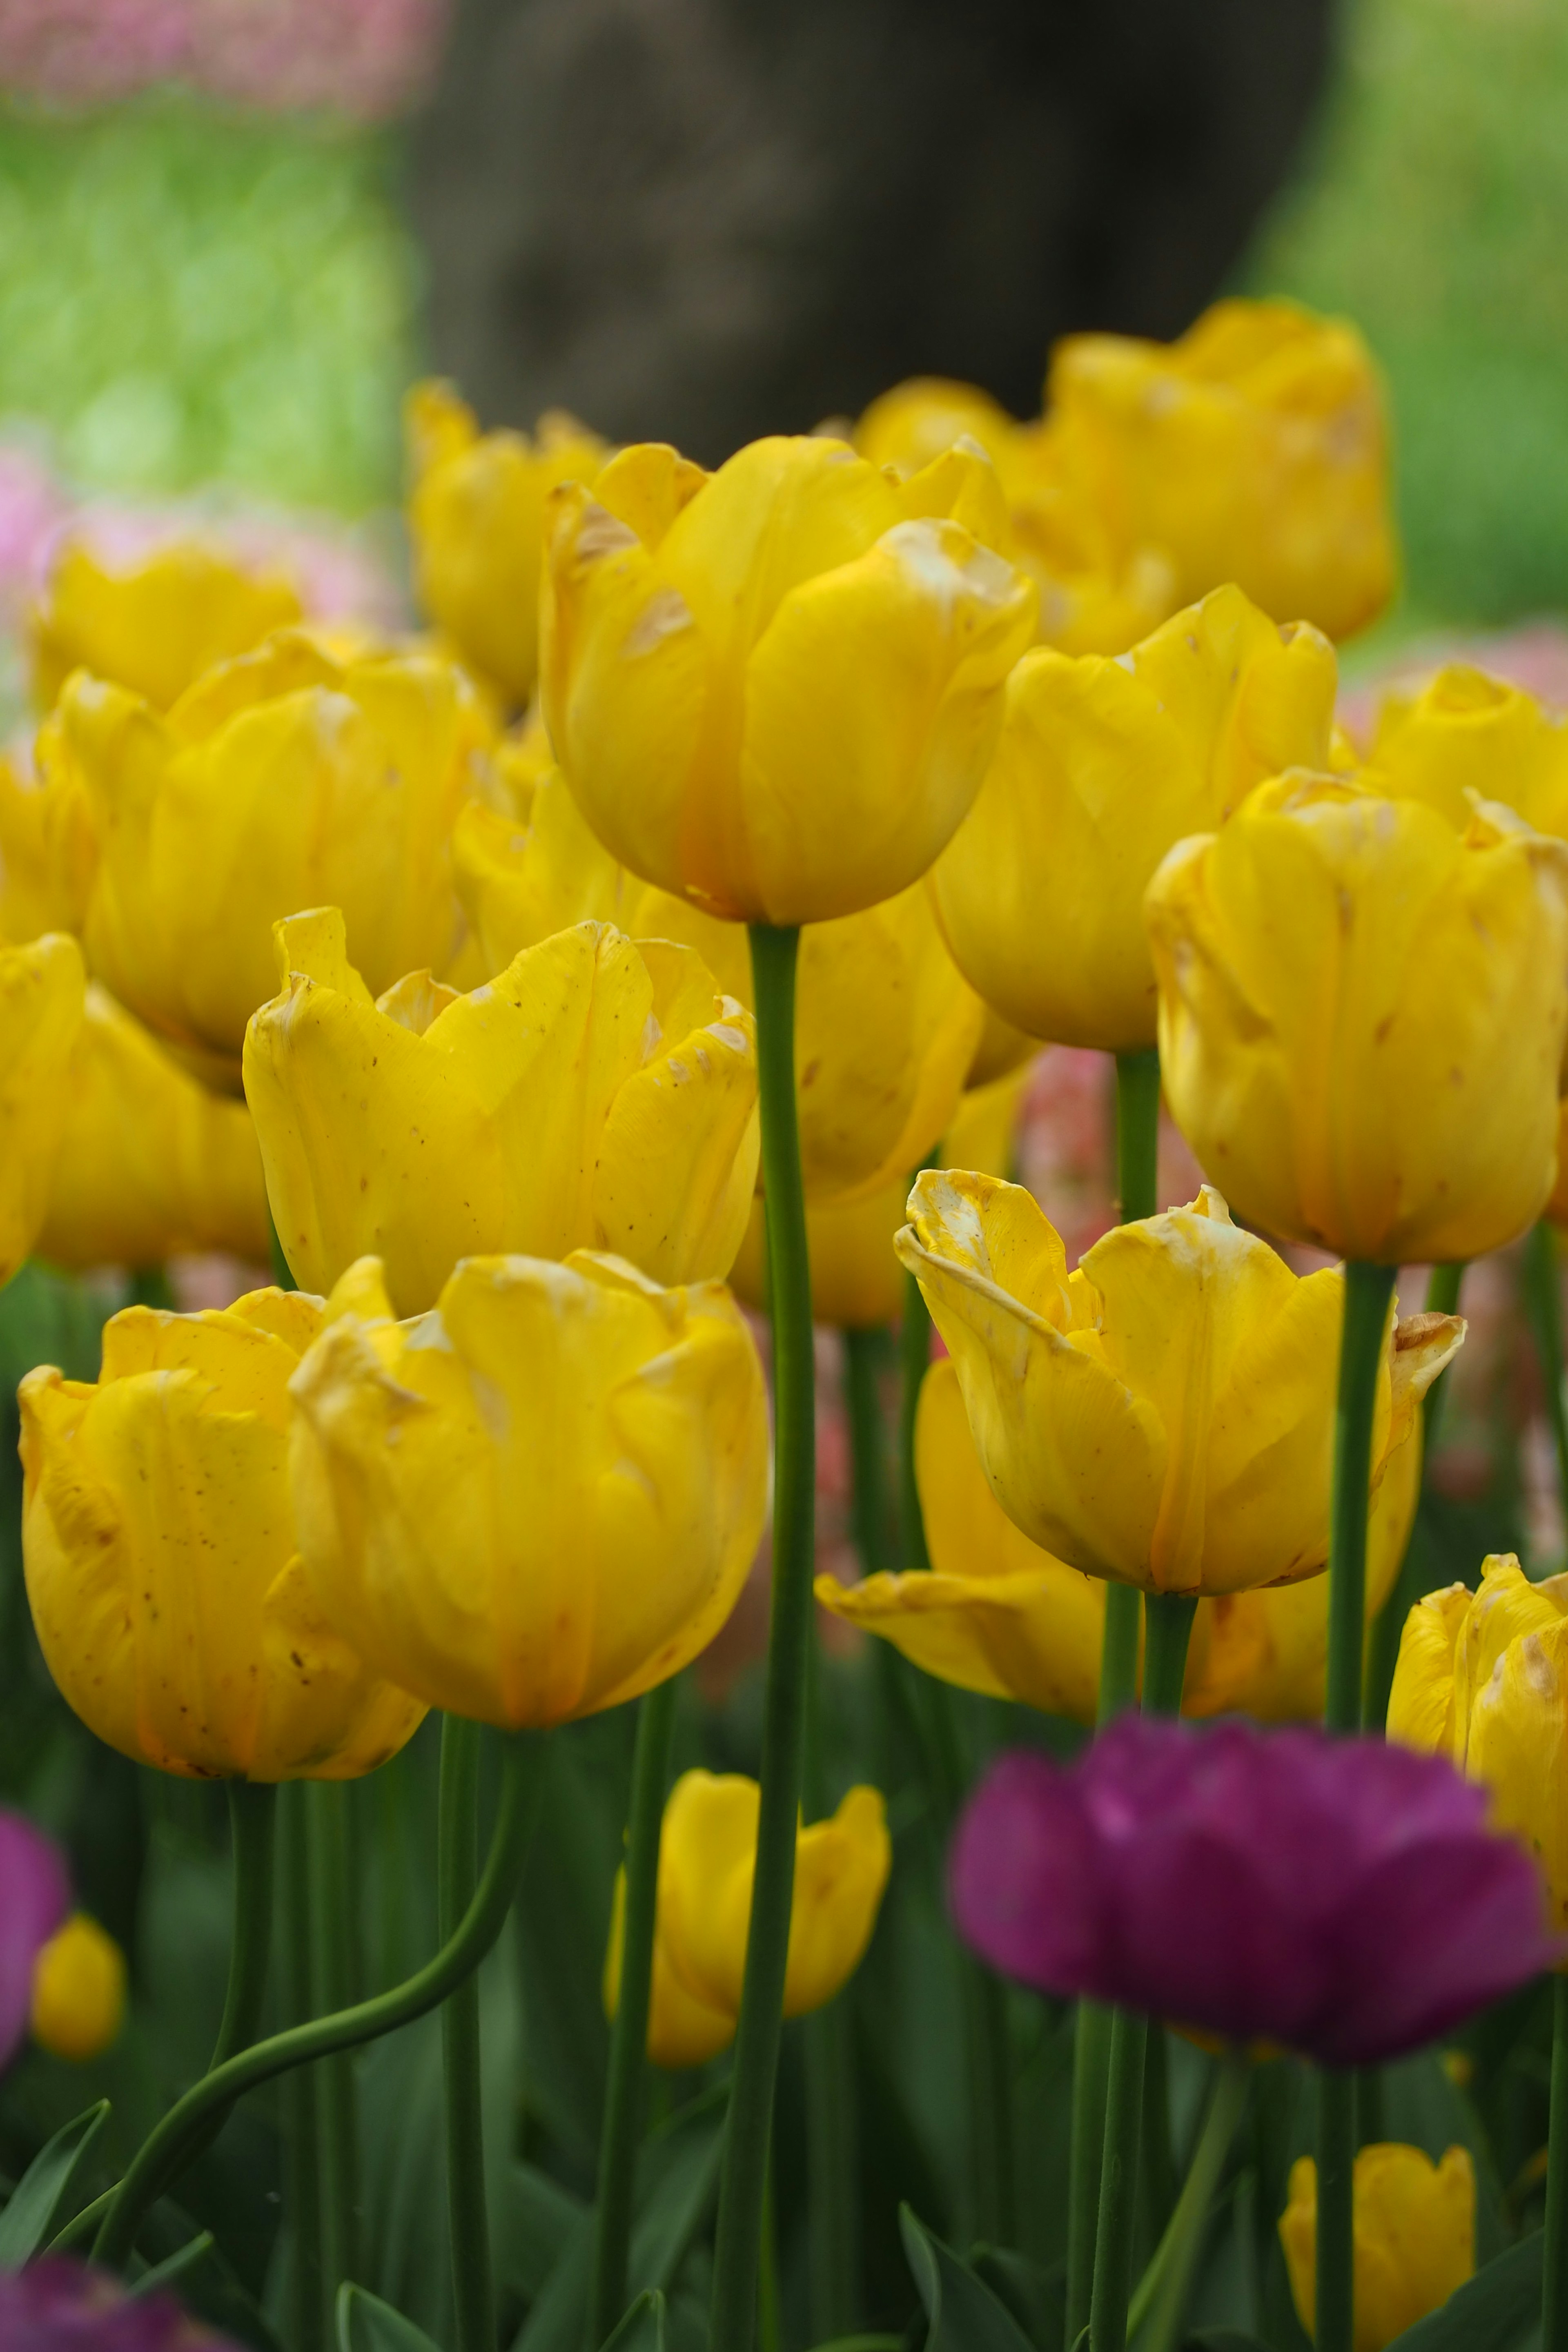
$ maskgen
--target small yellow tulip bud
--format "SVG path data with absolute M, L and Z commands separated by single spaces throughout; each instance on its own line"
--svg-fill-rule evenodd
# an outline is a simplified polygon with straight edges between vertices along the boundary
M 71 1062 L 67 1117 L 47 1212 L 36 1245 L 40 1255 L 61 1266 L 156 1265 L 180 1252 L 218 1250 L 252 1263 L 266 1263 L 270 1241 L 260 1155 L 249 1112 L 244 1105 L 209 1092 L 99 985 L 88 984 L 84 1018 Z
M 351 1267 L 327 1303 L 325 1327 L 294 1377 L 292 1486 L 300 1546 L 319 1606 L 377 1670 L 446 1710 L 509 1728 L 548 1726 L 616 1706 L 675 1674 L 704 1648 L 730 1614 L 752 1564 L 766 1511 L 769 1429 L 761 1364 L 740 1308 L 718 1283 L 663 1290 L 622 1260 L 579 1252 L 561 1265 L 522 1256 L 467 1257 L 456 1267 L 432 1312 L 397 1324 L 374 1258 Z
M 1471 2158 L 1465 2148 L 1452 2146 L 1436 2165 L 1419 2148 L 1399 2144 L 1373 2144 L 1360 2149 L 1353 2166 L 1353 2352 L 1379 2352 L 1451 2296 L 1474 2273 L 1476 2189 Z M 1301 2157 L 1290 2168 L 1288 2208 L 1278 2223 L 1296 2310 L 1309 2336 L 1315 2328 L 1317 2176 L 1313 2158 Z
M 837 442 L 809 436 L 750 444 L 711 478 L 653 444 L 621 451 L 594 486 L 556 491 L 547 526 L 541 639 L 541 698 L 555 753 L 589 824 L 619 861 L 654 885 L 729 919 L 791 926 L 850 914 L 901 892 L 924 873 L 970 807 L 994 741 L 1005 675 L 1034 634 L 1035 589 L 959 521 L 918 511 L 895 480 Z M 966 465 L 947 477 L 948 516 L 972 494 Z
M 1123 1053 L 1155 1043 L 1156 986 L 1143 917 L 1143 894 L 1161 860 L 1179 839 L 1219 827 L 1257 783 L 1290 765 L 1320 766 L 1328 755 L 1337 677 L 1332 647 L 1307 624 L 1280 629 L 1234 587 L 1220 588 L 1118 658 L 1035 650 L 1011 674 L 997 748 L 973 808 L 932 870 L 931 884 L 947 940 L 964 976 L 1005 1019 L 1038 1039 Z M 1042 880 L 1050 893 L 1049 919 L 1042 918 Z
M 1230 580 L 1277 620 L 1301 614 L 1337 639 L 1368 625 L 1387 603 L 1395 577 L 1386 432 L 1381 381 L 1355 329 L 1285 301 L 1221 300 L 1172 345 L 1099 334 L 1068 337 L 1054 348 L 1047 382 L 1047 432 L 1067 483 L 1103 519 L 1118 543 L 1163 549 L 1174 564 L 1176 601 L 1185 604 Z
M 30 2029 L 35 2039 L 54 2055 L 79 2062 L 93 2058 L 115 2041 L 122 2022 L 126 1994 L 126 1965 L 119 1945 L 101 1927 L 83 1914 L 76 1914 L 39 1949 L 34 1962 Z
M 1314 1577 L 1326 1560 L 1331 1440 L 1343 1297 L 1342 1273 L 1327 1269 L 1300 1280 L 1260 1238 L 1233 1224 L 1221 1197 L 1207 1186 L 1188 1207 L 1114 1229 L 1096 1243 L 1069 1278 L 1061 1240 L 1028 1192 L 973 1173 L 929 1171 L 918 1178 L 898 1243 L 954 1360 L 970 1428 L 993 1491 L 1010 1518 L 1042 1549 L 1078 1570 L 1155 1591 L 1217 1595 Z M 1420 1316 L 1395 1329 L 1381 1371 L 1372 1459 L 1380 1476 L 1392 1447 L 1407 1434 L 1418 1399 L 1457 1349 L 1465 1328 L 1458 1318 Z
M 251 650 L 273 631 L 300 620 L 300 604 L 292 584 L 280 572 L 249 570 L 216 548 L 183 541 L 164 548 L 127 569 L 110 568 L 79 543 L 68 543 L 54 566 L 43 601 L 30 617 L 34 699 L 41 712 L 52 708 L 68 677 L 79 668 L 142 698 L 158 710 L 166 710 L 210 667 Z
M 1523 689 L 1466 665 L 1446 666 L 1417 692 L 1391 691 L 1382 702 L 1367 764 L 1377 786 L 1395 797 L 1417 799 L 1443 814 L 1461 832 L 1470 824 L 1473 794 L 1510 806 L 1537 831 L 1568 838 L 1568 725 L 1562 713 L 1544 708 Z
M 1178 844 L 1150 884 L 1145 907 L 1160 995 L 1160 1051 L 1166 1098 L 1183 1135 L 1247 1220 L 1268 1233 L 1380 1264 L 1471 1258 L 1511 1241 L 1539 1216 L 1554 1181 L 1559 1072 L 1568 1029 L 1568 846 L 1533 833 L 1506 807 L 1480 803 L 1464 834 L 1413 799 L 1391 801 L 1343 777 L 1291 774 L 1261 785 L 1222 830 Z
M 214 1074 L 236 1090 L 246 1022 L 274 989 L 273 922 L 302 907 L 331 902 L 343 908 L 352 951 L 374 990 L 385 989 L 410 969 L 441 969 L 456 945 L 459 920 L 451 879 L 449 833 L 459 804 L 478 785 L 489 732 L 469 683 L 451 664 L 426 655 L 336 654 L 324 638 L 285 630 L 255 653 L 211 670 L 163 717 L 127 692 L 79 677 L 68 686 L 58 711 L 65 757 L 87 793 L 100 846 L 83 929 L 92 970 L 150 1027 L 208 1057 Z
M 692 1770 L 679 1779 L 666 1805 L 660 1843 L 647 2054 L 655 2064 L 672 2068 L 700 2065 L 729 2044 L 738 2021 L 749 1932 L 760 1801 L 759 1786 L 750 1779 Z M 833 1818 L 798 1831 L 784 2006 L 785 2016 L 804 2015 L 831 2001 L 858 1967 L 870 1938 L 892 1861 L 883 1799 L 873 1788 L 859 1786 L 848 1791 Z M 617 1884 L 604 1986 L 606 2012 L 613 2018 L 618 2003 L 625 1896 L 624 1871 Z
M 543 416 L 535 437 L 507 430 L 481 436 L 472 412 L 446 383 L 426 381 L 408 394 L 405 413 L 411 481 L 408 508 L 417 593 L 426 614 L 472 672 L 510 706 L 521 707 L 531 693 L 537 670 L 539 580 L 547 494 L 562 482 L 594 483 L 610 452 L 604 442 L 563 412 Z
M 734 1259 L 752 1197 L 759 1150 L 753 1023 L 690 950 L 659 939 L 637 946 L 605 924 L 582 923 L 520 953 L 499 977 L 465 996 L 416 972 L 375 1001 L 347 959 L 342 916 L 333 908 L 290 918 L 276 926 L 281 993 L 250 1021 L 243 1065 L 279 1238 L 297 1279 L 324 1292 L 362 1255 L 379 1252 L 395 1308 L 411 1314 L 430 1307 L 459 1258 L 510 1251 L 562 1258 L 577 1246 L 612 1250 L 666 1283 L 724 1276 Z
M 1403 1633 L 1387 1717 L 1387 1737 L 1420 1751 L 1442 1754 L 1490 1793 L 1492 1824 L 1519 1837 L 1537 1857 L 1546 1885 L 1557 1932 L 1568 1931 L 1568 1792 L 1563 1784 L 1563 1725 L 1568 1719 L 1568 1575 L 1529 1582 L 1513 1554 L 1488 1556 L 1479 1589 L 1473 1595 L 1461 1584 L 1428 1595 L 1409 1612 Z
M 104 1326 L 102 1370 L 96 1383 L 68 1381 L 50 1366 L 30 1371 L 21 1384 L 24 1561 L 29 1602 L 45 1661 L 67 1701 L 101 1739 L 134 1759 L 189 1777 L 351 1778 L 370 1770 L 405 1745 L 425 1711 L 402 1690 L 379 1681 L 321 1614 L 298 1559 L 288 1493 L 289 1380 L 322 1321 L 320 1299 L 269 1289 L 250 1294 L 228 1309 L 184 1316 L 131 1307 Z
M 74 938 L 52 932 L 22 946 L 0 946 L 0 1285 L 9 1280 L 32 1249 L 43 1222 L 69 1108 L 71 1062 L 82 1022 L 85 982 L 81 953 Z

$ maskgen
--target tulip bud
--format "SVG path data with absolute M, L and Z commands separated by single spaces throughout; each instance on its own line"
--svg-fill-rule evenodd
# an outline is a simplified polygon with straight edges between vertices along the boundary
M 671 2068 L 700 2065 L 729 2045 L 738 2021 L 748 1941 L 761 1791 L 753 1780 L 692 1770 L 677 1781 L 666 1805 L 660 1842 L 647 2053 L 654 2063 Z M 830 2001 L 855 1971 L 870 1939 L 892 1858 L 882 1799 L 874 1788 L 852 1788 L 831 1819 L 798 1831 L 784 2003 L 785 2016 L 805 2015 Z M 604 1984 L 606 2012 L 613 2018 L 618 2003 L 625 1898 L 624 1870 L 618 1880 Z
M 1419 2148 L 1399 2144 L 1373 2144 L 1360 2148 L 1352 2167 L 1354 2352 L 1380 2352 L 1427 2314 L 1440 2307 L 1474 2273 L 1476 2185 L 1468 2150 L 1451 2146 L 1437 2165 Z M 1314 2159 L 1303 2156 L 1290 2168 L 1288 2207 L 1279 2224 L 1296 2311 L 1309 2336 L 1315 2332 L 1317 2179 Z
M 126 1996 L 125 1959 L 116 1941 L 94 1921 L 79 1912 L 70 1917 L 37 1952 L 32 1977 L 31 2030 L 35 2040 L 54 2054 L 79 2063 L 95 2056 L 113 2043 L 122 2024 Z
M 1561 712 L 1547 709 L 1521 688 L 1462 663 L 1446 666 L 1417 692 L 1391 691 L 1383 699 L 1367 762 L 1372 781 L 1393 797 L 1415 799 L 1438 811 L 1461 833 L 1470 824 L 1474 794 L 1507 804 L 1538 832 L 1568 838 L 1568 724 Z

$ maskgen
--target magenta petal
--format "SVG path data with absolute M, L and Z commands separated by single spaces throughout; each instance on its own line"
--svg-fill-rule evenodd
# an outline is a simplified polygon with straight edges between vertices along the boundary
M 0 2345 L 9 2352 L 236 2352 L 230 2344 L 191 2320 L 169 2294 L 130 2297 L 117 2280 L 72 2259 L 47 2256 L 20 2271 L 0 2274 Z
M 1206 1731 L 1126 1716 L 1066 1770 L 1037 1756 L 1005 1758 L 977 1790 L 960 1824 L 952 1862 L 952 1901 L 961 1932 L 997 1968 L 1057 1994 L 1081 1993 L 1247 2042 L 1271 2042 L 1340 2066 L 1374 2062 L 1418 2046 L 1552 1965 L 1561 1956 L 1546 1932 L 1544 1894 L 1535 1864 L 1521 1845 L 1487 1829 L 1485 1796 L 1443 1762 L 1367 1739 L 1331 1740 L 1316 1730 L 1268 1731 L 1237 1721 Z
M 64 1921 L 70 1908 L 70 1888 L 65 1860 L 57 1845 L 19 1812 L 0 1808 L 0 2070 L 9 2064 L 26 2036 L 30 2017 L 34 1965 L 37 1952 Z

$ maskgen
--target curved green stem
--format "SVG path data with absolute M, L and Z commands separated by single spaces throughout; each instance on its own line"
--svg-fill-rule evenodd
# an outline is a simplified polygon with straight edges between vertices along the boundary
M 1139 2352 L 1172 2352 L 1178 2342 L 1192 2278 L 1202 2246 L 1204 2225 L 1246 2104 L 1251 2071 L 1244 2055 L 1232 2052 L 1221 2061 L 1187 2176 L 1165 2230 L 1131 2300 L 1128 2316 L 1128 2334 L 1135 2336 L 1147 2320 L 1150 2331 Z
M 356 1990 L 352 1957 L 353 1918 L 346 1783 L 313 1780 L 304 1784 L 310 1862 L 313 2012 L 321 2016 L 342 2012 L 353 2004 Z M 330 2056 L 318 2070 L 316 2099 L 321 2205 L 323 2277 L 329 2341 L 332 2331 L 338 2286 L 357 2274 L 358 2134 L 356 2093 L 351 2054 L 344 2051 Z
M 655 1939 L 659 1853 L 677 1690 L 673 1678 L 648 1691 L 639 1703 L 626 1854 L 626 1889 L 618 1997 L 611 2032 L 608 2073 L 600 2139 L 589 2352 L 606 2342 L 626 2311 L 636 2168 L 642 2132 L 649 2002 Z
M 447 1997 L 441 2012 L 449 2229 L 457 2352 L 495 2352 L 496 2322 L 486 2194 L 481 2089 L 480 2021 L 477 1972 L 469 1974 Z M 444 1942 L 452 1936 L 474 1894 L 478 1874 L 479 1727 L 449 1715 L 443 1722 L 438 1807 L 437 1906 L 438 1931 Z
M 1532 1229 L 1525 1244 L 1522 1265 L 1524 1303 L 1540 1360 L 1548 1419 L 1553 1439 L 1560 1499 L 1568 1510 L 1568 1407 L 1564 1395 L 1564 1349 L 1556 1239 L 1553 1226 L 1543 1218 Z
M 1551 2079 L 1547 2180 L 1544 2221 L 1542 2332 L 1543 2352 L 1563 2352 L 1568 2344 L 1568 1978 L 1559 1972 L 1553 1982 L 1553 2034 Z
M 430 2011 L 478 1966 L 500 1932 L 517 1885 L 536 1819 L 541 1783 L 533 1764 L 540 1743 L 535 1734 L 511 1734 L 505 1743 L 500 1797 L 490 1850 L 479 1885 L 457 1931 L 425 1967 L 399 1986 L 337 2014 L 299 2024 L 237 2054 L 185 2092 L 142 2144 L 119 2188 L 95 2247 L 95 2259 L 110 2266 L 124 2263 L 143 2215 L 177 2171 L 210 2116 L 279 2074 L 380 2037 Z
M 277 1811 L 277 1787 L 231 1779 L 227 1785 L 234 1878 L 230 1961 L 224 2012 L 208 2072 L 253 2042 L 259 2021 L 268 1970 L 272 1917 Z
M 802 1782 L 812 1601 L 815 1483 L 814 1374 L 811 1295 L 795 1085 L 795 988 L 799 931 L 752 925 L 750 934 L 754 984 L 763 1179 L 766 1198 L 773 1341 L 775 1458 L 772 1609 L 764 1702 L 757 1852 L 718 2218 L 710 2336 L 728 2352 L 748 2352 L 754 2340 L 763 2217 L 794 1885 L 795 1841 Z
M 903 1308 L 900 1334 L 900 1386 L 898 1459 L 900 1513 L 902 1555 L 900 1564 L 906 1570 L 927 1570 L 931 1564 L 915 1470 L 915 1430 L 921 1390 L 930 1364 L 931 1320 L 916 1276 L 905 1274 Z
M 852 1532 L 865 1575 L 892 1568 L 896 1556 L 889 1538 L 890 1501 L 887 1475 L 887 1436 L 881 1401 L 882 1374 L 890 1356 L 890 1334 L 886 1328 L 847 1328 L 844 1331 L 845 1395 L 852 1464 Z

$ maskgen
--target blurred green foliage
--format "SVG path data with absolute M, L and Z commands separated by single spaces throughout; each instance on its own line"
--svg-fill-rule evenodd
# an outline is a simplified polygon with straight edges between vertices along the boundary
M 411 372 L 416 268 L 395 201 L 395 145 L 387 134 L 226 116 L 169 98 L 75 121 L 11 110 L 0 114 L 0 420 L 37 419 L 51 429 L 61 468 L 83 487 L 163 495 L 220 480 L 270 501 L 359 512 L 397 495 L 399 398 Z
M 1267 225 L 1244 274 L 1247 290 L 1284 292 L 1356 319 L 1379 355 L 1391 384 L 1407 575 L 1402 629 L 1453 621 L 1494 623 L 1542 610 L 1568 610 L 1568 12 L 1559 0 L 1356 0 L 1344 9 L 1342 79 L 1303 173 Z

